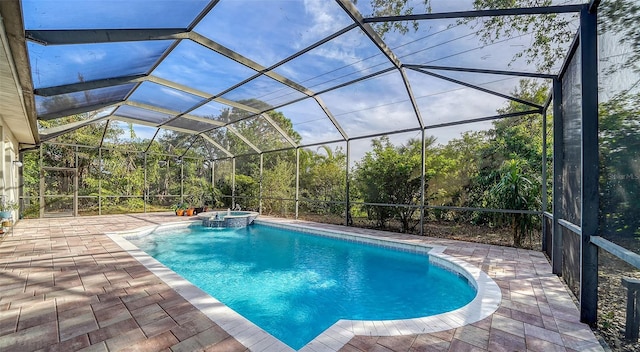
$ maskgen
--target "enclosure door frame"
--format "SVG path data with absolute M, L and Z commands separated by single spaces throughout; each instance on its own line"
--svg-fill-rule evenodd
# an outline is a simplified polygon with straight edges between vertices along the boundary
M 66 197 L 70 196 L 66 194 L 54 195 L 45 195 L 45 173 L 50 171 L 59 172 L 71 172 L 73 176 L 73 182 L 72 209 L 72 213 L 71 217 L 78 217 L 78 175 L 77 168 L 63 167 L 41 167 L 40 178 L 40 218 L 51 217 L 67 217 L 64 215 L 55 215 L 49 214 L 45 211 L 46 205 L 46 197 L 58 197 L 62 196 Z

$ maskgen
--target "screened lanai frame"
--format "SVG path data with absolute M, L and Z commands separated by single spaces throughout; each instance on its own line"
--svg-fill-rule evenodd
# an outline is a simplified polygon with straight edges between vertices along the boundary
M 350 1 L 341 0 L 337 2 L 349 19 L 343 28 L 267 67 L 262 66 L 256 62 L 215 42 L 195 31 L 200 21 L 218 5 L 217 1 L 210 2 L 186 29 L 156 29 L 26 30 L 28 40 L 48 46 L 99 43 L 123 43 L 152 40 L 163 42 L 174 40 L 145 73 L 121 77 L 111 77 L 34 89 L 37 100 L 58 98 L 85 92 L 95 92 L 122 87 L 133 88 L 127 92 L 122 90 L 117 94 L 105 94 L 113 101 L 100 101 L 57 111 L 42 111 L 39 118 L 44 120 L 86 112 L 91 116 L 87 120 L 40 131 L 42 142 L 47 142 L 62 134 L 96 122 L 106 121 L 104 136 L 111 121 L 115 120 L 171 130 L 200 135 L 220 153 L 209 160 L 242 156 L 224 148 L 208 135 L 210 131 L 225 129 L 246 144 L 250 154 L 309 147 L 345 141 L 348 152 L 350 141 L 422 130 L 421 137 L 424 142 L 424 130 L 511 117 L 543 113 L 544 107 L 489 89 L 441 74 L 433 71 L 478 73 L 532 78 L 551 79 L 557 76 L 551 74 L 432 65 L 404 64 L 393 52 L 371 26 L 370 23 L 470 18 L 489 16 L 577 13 L 583 5 L 572 5 L 484 11 L 463 11 L 451 13 L 434 13 L 404 16 L 364 18 Z M 321 95 L 383 76 L 395 72 L 409 99 L 408 103 L 415 114 L 416 126 L 354 136 L 345 131 Z M 379 69 L 315 92 L 275 72 L 285 65 L 337 38 L 355 32 L 370 41 L 369 46 L 382 53 L 383 64 L 377 63 L 373 66 Z M 529 106 L 531 110 L 518 113 L 496 115 L 428 125 L 423 121 L 420 108 L 407 76 L 411 72 L 431 77 Z M 215 94 L 216 95 L 150 74 L 185 43 L 195 43 L 227 60 L 245 68 L 244 77 L 248 70 L 254 72 L 240 82 Z M 299 145 L 268 116 L 267 112 L 286 107 L 305 99 L 314 101 L 337 132 L 339 138 Z M 293 100 L 261 109 L 225 98 L 231 93 L 255 82 L 260 79 L 275 82 L 285 88 L 299 93 Z M 245 120 L 262 118 L 279 133 L 284 141 L 280 148 L 263 150 L 239 133 L 232 125 Z M 137 94 L 152 85 L 190 96 L 200 100 L 193 106 L 184 105 L 173 110 L 168 106 L 154 106 L 149 99 L 136 99 Z M 212 103 L 245 111 L 246 116 L 232 121 L 215 121 L 197 112 Z M 498 212 L 522 212 L 540 215 L 539 211 L 502 210 L 493 209 Z M 420 204 L 415 206 L 423 211 L 426 207 L 423 194 Z M 387 204 L 369 204 L 373 205 L 398 206 Z M 149 142 L 150 147 L 158 133 Z M 469 208 L 456 210 L 478 210 Z M 233 204 L 236 198 L 231 194 Z M 296 217 L 298 212 L 296 196 Z
M 39 118 L 45 120 L 76 114 L 88 114 L 87 120 L 40 131 L 40 143 L 53 143 L 55 137 L 93 123 L 106 121 L 105 132 L 110 121 L 130 122 L 157 128 L 156 133 L 149 143 L 149 147 L 161 129 L 194 134 L 196 140 L 208 142 L 216 152 L 200 160 L 210 166 L 212 184 L 216 176 L 216 163 L 230 162 L 233 183 L 236 158 L 251 155 L 259 155 L 261 176 L 264 155 L 287 150 L 296 150 L 296 191 L 294 197 L 286 200 L 294 203 L 296 218 L 300 201 L 314 201 L 299 197 L 299 157 L 301 149 L 334 143 L 345 143 L 347 160 L 346 179 L 349 173 L 350 143 L 357 140 L 418 131 L 422 140 L 423 171 L 421 181 L 424 189 L 425 132 L 433 129 L 512 117 L 538 114 L 543 116 L 543 139 L 547 135 L 546 113 L 552 102 L 563 97 L 562 82 L 575 55 L 581 58 L 582 106 L 580 203 L 581 217 L 578 223 L 568 221 L 562 211 L 563 192 L 566 187 L 562 182 L 554 182 L 552 212 L 547 212 L 546 183 L 542 182 L 542 210 L 536 211 L 426 206 L 424 190 L 418 205 L 386 204 L 367 204 L 377 206 L 407 206 L 419 208 L 421 225 L 427 208 L 533 214 L 543 218 L 543 248 L 551 257 L 554 273 L 565 274 L 562 231 L 569 231 L 578 235 L 579 271 L 579 295 L 581 306 L 581 321 L 593 324 L 596 318 L 597 298 L 597 247 L 604 249 L 640 269 L 640 260 L 613 244 L 597 236 L 598 207 L 597 52 L 595 45 L 597 33 L 595 13 L 600 1 L 592 1 L 588 4 L 551 6 L 547 7 L 434 13 L 381 17 L 363 17 L 358 9 L 348 0 L 336 0 L 350 21 L 340 30 L 324 37 L 285 58 L 264 66 L 196 31 L 199 22 L 218 6 L 218 1 L 209 2 L 188 26 L 182 28 L 57 30 L 53 29 L 27 29 L 25 36 L 34 43 L 45 45 L 107 43 L 126 43 L 149 40 L 169 43 L 147 70 L 141 73 L 134 69 L 131 74 L 36 88 L 33 94 L 44 97 L 92 91 L 106 99 L 97 102 L 39 113 Z M 423 21 L 500 16 L 559 14 L 572 13 L 580 15 L 580 27 L 564 64 L 557 73 L 539 73 L 508 69 L 486 69 L 430 64 L 405 63 L 372 28 L 370 24 L 401 21 Z M 356 135 L 347 133 L 321 95 L 387 75 L 388 73 L 400 78 L 414 112 L 417 126 Z M 322 86 L 322 90 L 314 91 L 290 79 L 280 70 L 283 66 L 341 36 L 357 31 L 386 58 L 371 67 L 378 68 L 332 86 Z M 530 111 L 431 124 L 425 123 L 408 76 L 416 73 L 460 85 L 532 107 Z M 183 43 L 195 43 L 225 59 L 242 80 L 218 92 L 210 92 L 151 74 Z M 315 103 L 338 133 L 335 139 L 298 144 L 267 113 L 305 100 Z M 446 75 L 441 72 L 472 73 L 552 80 L 553 87 L 550 97 L 543 106 Z M 251 119 L 263 119 L 280 135 L 283 145 L 264 150 L 238 132 L 234 124 Z M 159 86 L 196 103 L 191 106 L 156 106 L 135 94 L 138 88 Z M 270 107 L 262 108 L 241 103 L 243 87 L 259 89 L 269 85 L 281 87 L 287 94 L 275 96 Z M 563 159 L 556 156 L 562 155 L 562 104 L 554 104 L 554 157 L 553 180 L 562 180 Z M 245 111 L 246 115 L 233 121 L 215 120 L 206 117 L 201 112 L 209 103 Z M 217 142 L 207 132 L 223 129 L 245 143 L 249 152 L 234 153 Z M 344 201 L 346 209 L 350 209 L 349 185 L 347 181 Z M 542 163 L 543 180 L 548 177 L 545 159 Z M 233 205 L 236 201 L 234 184 L 230 197 Z M 186 152 L 168 157 L 187 158 Z M 101 140 L 99 149 L 108 149 Z M 185 197 L 181 178 L 181 197 Z M 344 221 L 349 225 L 349 210 Z M 147 155 L 148 148 L 143 151 L 134 151 Z M 263 200 L 261 187 L 258 200 Z M 126 86 L 121 91 L 113 87 Z
M 211 102 L 215 102 L 247 112 L 242 120 L 261 117 L 268 121 L 288 143 L 290 148 L 304 147 L 309 145 L 297 145 L 279 126 L 266 116 L 267 112 L 307 99 L 314 99 L 341 136 L 338 140 L 321 142 L 347 141 L 354 138 L 344 131 L 320 96 L 325 93 L 364 81 L 392 71 L 399 73 L 416 115 L 417 126 L 404 131 L 447 126 L 447 124 L 429 125 L 424 123 L 406 74 L 410 70 L 435 77 L 524 104 L 532 107 L 531 112 L 541 113 L 541 106 L 432 72 L 438 70 L 482 73 L 553 79 L 557 75 L 551 74 L 518 72 L 507 70 L 486 70 L 446 66 L 406 64 L 400 61 L 369 24 L 388 21 L 427 20 L 486 16 L 546 14 L 553 13 L 578 13 L 582 5 L 570 5 L 535 8 L 480 11 L 374 18 L 363 18 L 350 1 L 337 1 L 351 18 L 353 23 L 276 63 L 269 67 L 265 67 L 202 36 L 194 30 L 198 23 L 218 3 L 214 1 L 208 5 L 186 29 L 46 30 L 26 30 L 26 36 L 32 42 L 50 46 L 90 43 L 124 43 L 153 40 L 160 41 L 174 40 L 145 74 L 106 78 L 54 86 L 36 88 L 34 92 L 38 100 L 53 98 L 63 98 L 73 94 L 92 92 L 120 87 L 127 88 L 116 93 L 100 95 L 98 99 L 67 109 L 60 110 L 42 109 L 39 113 L 39 118 L 45 120 L 81 113 L 88 113 L 93 116 L 84 121 L 41 131 L 41 140 L 45 142 L 60 134 L 88 124 L 113 118 L 129 122 L 200 134 L 219 128 L 231 126 L 232 122 L 215 121 L 191 113 Z M 352 30 L 359 30 L 383 53 L 389 63 L 388 67 L 340 84 L 315 92 L 274 71 L 293 60 Z M 251 70 L 253 74 L 237 84 L 214 94 L 155 76 L 151 73 L 185 40 L 199 45 Z M 264 109 L 259 109 L 225 98 L 228 93 L 262 78 L 276 82 L 282 87 L 295 90 L 302 95 L 290 101 Z M 173 110 L 164 106 L 156 106 L 135 99 L 136 94 L 149 84 L 192 96 L 198 103 Z M 185 120 L 199 128 L 191 130 L 170 125 L 180 120 Z M 376 134 L 354 136 L 360 138 L 372 137 Z M 390 129 L 383 134 L 402 132 Z M 200 124 L 210 124 L 208 131 Z M 116 109 L 104 112 L 105 106 Z M 251 148 L 257 153 L 263 152 L 257 148 Z M 487 120 L 502 116 L 489 116 Z M 465 120 L 458 123 L 471 122 L 475 120 Z M 140 116 L 134 118 L 136 111 Z M 124 109 L 129 113 L 120 113 Z M 233 156 L 231 152 L 225 156 Z

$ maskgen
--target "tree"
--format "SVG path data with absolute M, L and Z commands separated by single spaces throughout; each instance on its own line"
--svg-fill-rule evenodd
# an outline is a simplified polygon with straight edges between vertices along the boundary
M 511 159 L 523 159 L 532 173 L 529 178 L 535 179 L 541 174 L 542 166 L 542 117 L 538 114 L 528 115 L 502 119 L 494 121 L 493 128 L 486 132 L 487 143 L 480 148 L 478 160 L 479 164 L 477 177 L 472 180 L 474 187 L 480 188 L 483 192 L 477 192 L 477 200 L 485 198 L 487 192 L 500 178 L 499 170 L 504 162 Z M 548 87 L 525 80 L 521 80 L 519 87 L 512 94 L 513 96 L 539 104 L 543 104 L 547 96 Z M 511 100 L 505 108 L 497 110 L 501 114 L 529 111 L 530 107 Z M 547 153 L 552 153 L 551 145 L 547 145 Z M 474 206 L 486 206 L 486 204 L 477 204 Z M 551 154 L 547 154 L 549 161 L 551 160 Z
M 608 33 L 613 33 L 618 41 L 619 46 L 629 47 L 629 54 L 624 61 L 618 64 L 612 64 L 608 62 L 609 66 L 605 72 L 607 74 L 622 70 L 629 69 L 637 73 L 640 72 L 640 26 L 637 25 L 640 23 L 640 2 L 632 0 L 609 0 L 601 3 L 599 9 L 599 18 L 601 34 Z
M 274 163 L 274 167 L 263 171 L 263 212 L 267 214 L 271 214 L 275 213 L 286 214 L 288 209 L 286 202 L 294 197 L 295 185 L 295 165 L 287 160 L 279 159 Z
M 428 188 L 430 192 L 428 198 L 434 205 L 451 206 L 465 206 L 469 204 L 469 186 L 473 177 L 478 174 L 478 168 L 481 157 L 479 151 L 486 147 L 487 140 L 486 133 L 482 132 L 464 132 L 460 138 L 452 139 L 446 144 L 432 150 L 438 160 L 438 164 L 433 166 L 435 173 L 430 179 Z
M 310 210 L 316 213 L 327 213 L 335 215 L 341 215 L 345 212 L 346 172 L 346 156 L 339 146 L 334 150 L 327 146 L 320 146 L 317 151 L 306 149 L 301 150 L 300 165 L 300 193 L 302 198 L 328 202 L 326 203 L 312 203 L 308 206 Z
M 539 205 L 538 186 L 527 177 L 526 161 L 519 159 L 511 159 L 504 162 L 503 166 L 500 170 L 500 180 L 492 188 L 490 193 L 492 202 L 497 208 L 520 210 L 535 210 Z M 527 214 L 517 213 L 513 213 L 512 217 L 513 239 L 515 247 L 521 247 L 521 242 L 524 234 L 532 232 L 532 219 Z
M 530 32 L 533 37 L 533 43 L 514 55 L 512 62 L 520 58 L 524 58 L 528 64 L 535 64 L 540 71 L 547 71 L 556 65 L 558 60 L 566 55 L 566 45 L 571 42 L 575 34 L 575 30 L 570 24 L 572 18 L 561 14 L 546 14 L 542 15 L 516 16 L 493 16 L 460 20 L 459 23 L 470 24 L 483 44 L 488 45 L 507 38 L 513 38 Z M 552 5 L 552 0 L 474 0 L 473 5 L 476 10 L 498 9 L 505 8 L 522 8 L 540 6 L 548 6 Z
M 407 0 L 369 0 L 372 11 L 370 15 L 374 17 L 383 16 L 406 15 L 410 15 L 414 13 L 415 8 L 412 6 L 407 6 L 408 2 Z M 410 29 L 417 30 L 419 26 L 419 22 L 415 21 L 409 23 L 406 21 L 398 21 L 394 22 L 384 22 L 372 24 L 381 37 L 382 36 L 389 31 L 396 31 L 403 34 L 407 33 Z M 432 0 L 422 0 L 426 13 L 431 11 L 430 4 Z M 352 0 L 354 4 L 358 4 L 358 0 Z
M 241 204 L 243 209 L 258 209 L 259 185 L 259 181 L 250 176 L 240 174 L 236 174 L 235 184 L 236 190 L 235 195 L 245 198 L 236 201 L 236 204 Z
M 417 140 L 409 140 L 407 144 L 397 147 L 393 146 L 387 136 L 372 140 L 372 151 L 366 153 L 362 160 L 356 165 L 355 176 L 355 185 L 363 198 L 364 202 L 371 203 L 397 204 L 402 206 L 395 207 L 381 206 L 367 206 L 370 216 L 376 219 L 378 226 L 384 228 L 389 220 L 393 217 L 397 218 L 401 223 L 401 232 L 408 232 L 412 227 L 411 220 L 417 209 L 416 207 L 409 207 L 401 205 L 414 205 L 419 204 L 421 192 L 421 176 L 422 172 L 421 161 L 421 142 Z

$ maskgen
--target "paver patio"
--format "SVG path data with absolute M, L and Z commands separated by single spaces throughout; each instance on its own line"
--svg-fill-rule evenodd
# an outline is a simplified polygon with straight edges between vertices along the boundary
M 104 233 L 190 219 L 167 213 L 81 217 L 77 218 L 21 220 L 0 244 L 0 351 L 233 351 L 260 350 L 263 345 L 244 346 L 107 237 Z M 487 318 L 467 326 L 435 333 L 392 337 L 357 336 L 341 347 L 340 351 L 603 351 L 588 325 L 580 323 L 578 310 L 562 282 L 553 274 L 545 256 L 540 252 L 488 245 L 290 220 L 261 217 L 268 220 L 388 237 L 403 241 L 418 242 L 448 246 L 444 253 L 463 260 L 480 268 L 496 281 L 502 291 L 502 301 L 498 310 Z M 307 346 L 314 350 L 330 350 L 328 346 Z

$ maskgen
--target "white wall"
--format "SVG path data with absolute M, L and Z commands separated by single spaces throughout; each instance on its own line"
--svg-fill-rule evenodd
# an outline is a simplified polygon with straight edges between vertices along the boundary
M 12 132 L 0 119 L 0 196 L 2 196 L 5 201 L 19 202 L 19 168 L 12 161 L 19 161 L 19 145 Z M 14 221 L 18 219 L 18 211 L 13 211 L 13 218 Z

